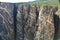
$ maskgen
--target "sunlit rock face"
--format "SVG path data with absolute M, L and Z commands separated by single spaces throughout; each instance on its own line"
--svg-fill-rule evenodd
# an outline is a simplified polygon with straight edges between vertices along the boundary
M 14 33 L 13 28 L 14 28 L 13 25 L 13 5 L 8 3 L 0 3 L 0 40 L 13 40 L 14 36 L 13 38 Z
M 55 9 L 53 7 L 49 6 L 45 6 L 31 5 L 18 5 L 18 7 L 17 12 L 18 10 L 17 17 L 17 40 L 53 40 L 54 38 L 55 31 L 54 24 L 54 13 L 58 10 L 52 11 Z M 19 34 L 18 35 L 18 33 L 19 33 Z
M 55 30 L 54 25 L 53 12 L 52 10 L 53 8 L 49 6 L 44 6 L 40 7 L 39 15 L 38 19 L 39 17 L 38 22 L 38 31 L 36 33 L 36 38 L 34 39 L 39 40 L 53 40 L 54 36 L 54 32 Z

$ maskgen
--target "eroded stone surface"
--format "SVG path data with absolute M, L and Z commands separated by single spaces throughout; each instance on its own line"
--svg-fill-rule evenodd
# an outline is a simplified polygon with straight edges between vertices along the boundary
M 13 21 L 13 5 L 8 3 L 0 3 L 0 40 L 14 40 L 13 37 L 14 39 L 14 34 Z
M 55 32 L 54 23 L 53 14 L 52 7 L 47 6 L 43 6 L 40 8 L 39 15 L 39 20 L 38 18 L 39 22 L 38 20 L 39 27 L 38 25 L 38 31 L 36 33 L 36 38 L 34 39 L 39 40 L 53 40 L 54 36 L 54 30 Z
M 54 17 L 53 19 L 54 15 L 53 12 L 54 14 L 53 9 L 53 7 L 49 6 L 44 6 L 30 5 L 18 5 L 18 9 L 17 20 L 17 40 L 53 40 L 54 38 L 54 32 L 55 34 L 54 30 L 55 32 L 54 23 Z M 19 33 L 19 34 L 18 35 L 18 33 Z M 22 36 L 19 36 L 20 35 Z
M 54 27 L 55 25 L 54 25 L 54 14 L 58 10 L 55 10 L 56 9 L 50 6 L 38 6 L 38 5 L 30 5 L 30 4 L 27 4 L 27 5 L 26 4 L 17 4 L 17 17 L 16 18 L 17 18 L 17 23 L 16 23 L 16 30 L 14 30 L 15 27 L 13 26 L 14 24 L 13 22 L 14 20 L 13 20 L 13 13 L 14 11 L 13 11 L 13 8 L 14 7 L 13 4 L 9 4 L 9 3 L 0 3 L 0 40 L 14 40 L 14 37 L 16 35 L 16 40 L 53 40 L 54 39 L 54 35 L 55 35 L 55 27 Z M 17 32 L 16 32 L 17 31 Z M 15 34 L 16 33 L 16 34 Z

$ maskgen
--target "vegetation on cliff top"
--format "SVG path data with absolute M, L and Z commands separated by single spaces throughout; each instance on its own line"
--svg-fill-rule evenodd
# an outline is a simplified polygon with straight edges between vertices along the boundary
M 54 6 L 59 6 L 60 8 L 60 2 L 59 4 L 60 0 L 35 0 L 37 1 L 29 2 L 24 2 L 19 4 L 31 4 L 38 5 L 42 5 L 45 6 L 43 5 Z

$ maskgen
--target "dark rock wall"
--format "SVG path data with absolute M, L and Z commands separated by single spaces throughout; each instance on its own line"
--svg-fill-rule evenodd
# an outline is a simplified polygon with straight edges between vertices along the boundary
M 55 23 L 54 21 L 55 27 L 55 36 L 54 40 L 60 40 L 60 8 L 58 8 L 58 10 L 55 15 L 54 19 Z
M 56 12 L 58 10 L 57 7 L 55 7 L 54 8 L 50 6 L 39 6 L 39 5 L 30 5 L 30 4 L 25 4 L 25 5 L 24 4 L 10 4 L 10 3 L 0 3 L 0 40 L 56 40 L 54 39 L 55 37 L 58 39 L 56 36 L 57 35 L 56 30 L 59 32 L 59 30 L 56 29 L 57 28 L 56 26 L 58 26 L 55 21 L 56 21 L 56 19 L 55 18 L 57 18 L 57 17 L 55 17 L 55 15 L 54 15 Z M 59 20 L 58 18 L 57 20 Z M 55 26 L 55 25 L 57 25 Z M 59 23 L 58 23 L 59 24 Z M 55 34 L 56 34 L 56 35 Z
M 13 28 L 14 30 L 13 23 L 13 5 L 8 3 L 9 4 L 5 3 L 0 3 L 0 40 L 15 40 L 13 39 L 14 37 L 14 31 Z

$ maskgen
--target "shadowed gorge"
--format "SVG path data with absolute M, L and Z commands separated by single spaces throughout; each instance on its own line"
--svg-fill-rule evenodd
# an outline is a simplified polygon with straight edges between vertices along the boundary
M 59 15 L 58 17 L 55 13 L 54 16 L 54 21 L 55 33 L 54 40 L 59 40 L 59 35 L 58 37 L 59 32 L 58 34 L 59 30 Z
M 14 19 L 14 40 L 16 40 L 16 39 L 17 35 L 16 37 L 17 33 L 16 35 L 17 29 L 16 24 L 17 20 L 16 15 L 17 17 L 17 5 L 16 4 L 12 4 L 14 5 L 13 8 L 14 6 L 13 11 L 13 13 L 14 17 L 13 15 Z

